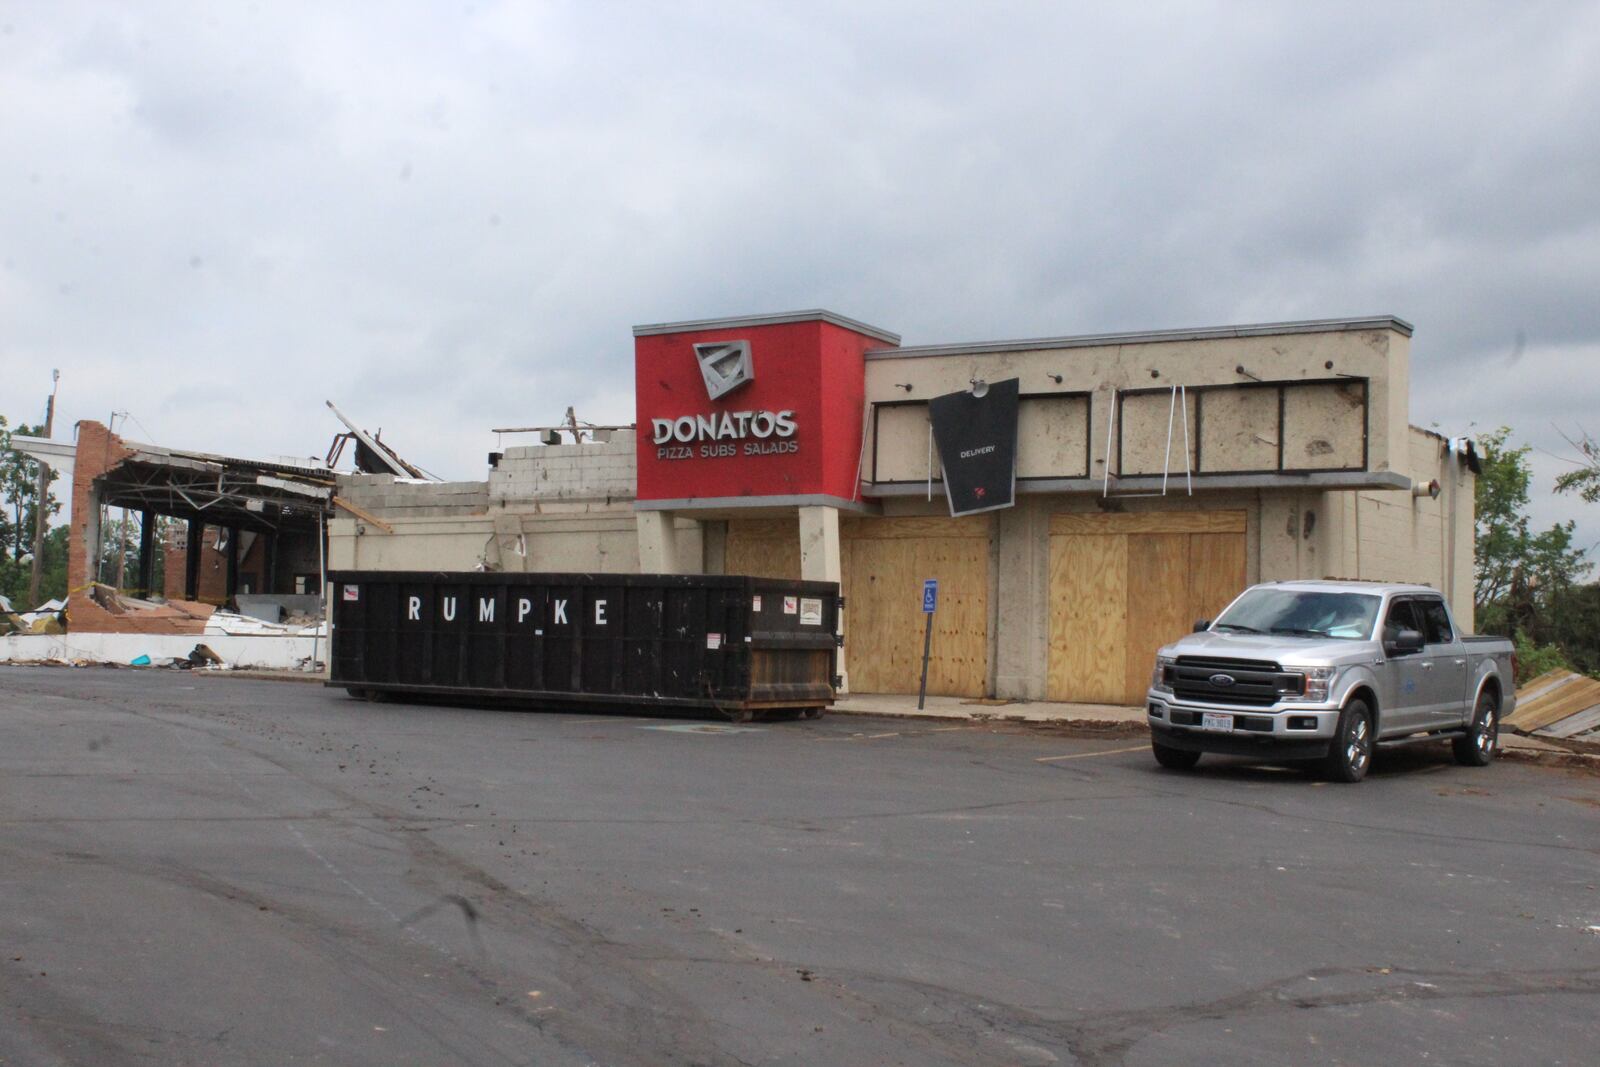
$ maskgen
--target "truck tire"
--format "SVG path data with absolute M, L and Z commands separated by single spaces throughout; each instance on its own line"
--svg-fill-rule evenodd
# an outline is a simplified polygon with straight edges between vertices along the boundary
M 1370 709 L 1365 701 L 1357 699 L 1350 702 L 1341 714 L 1334 739 L 1324 763 L 1325 776 L 1334 781 L 1349 783 L 1361 782 L 1370 767 L 1375 743 L 1374 720 Z
M 1200 759 L 1201 753 L 1171 747 L 1160 743 L 1152 739 L 1151 745 L 1153 754 L 1157 762 L 1161 767 L 1171 770 L 1188 770 L 1193 768 Z
M 1487 766 L 1494 758 L 1498 741 L 1499 719 L 1499 702 L 1487 688 L 1477 698 L 1472 721 L 1465 736 L 1453 739 L 1452 744 L 1455 761 L 1464 766 Z

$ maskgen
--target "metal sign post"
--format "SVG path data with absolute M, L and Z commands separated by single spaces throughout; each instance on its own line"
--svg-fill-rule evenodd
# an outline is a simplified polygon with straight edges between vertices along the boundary
M 919 688 L 918 711 L 924 710 L 929 660 L 930 656 L 932 619 L 937 607 L 938 593 L 938 579 L 925 579 L 923 587 L 923 598 L 922 609 L 925 616 L 925 632 L 920 685 Z

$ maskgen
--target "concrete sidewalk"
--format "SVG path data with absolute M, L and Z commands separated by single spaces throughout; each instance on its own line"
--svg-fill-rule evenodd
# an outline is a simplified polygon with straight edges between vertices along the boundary
M 1146 723 L 1144 706 L 1131 706 L 1020 701 L 1006 702 L 942 696 L 927 696 L 924 708 L 919 711 L 915 694 L 845 694 L 833 707 L 830 713 L 983 722 L 1003 722 L 1059 726 L 1133 734 L 1142 731 Z M 1526 759 L 1550 758 L 1573 765 L 1600 767 L 1600 756 L 1582 747 L 1501 730 L 1500 751 L 1515 753 Z
M 985 721 L 1070 724 L 1083 727 L 1141 725 L 1145 723 L 1144 706 L 1130 706 L 1022 701 L 1000 701 L 941 696 L 927 696 L 924 709 L 918 710 L 916 694 L 845 694 L 831 709 L 832 713 Z

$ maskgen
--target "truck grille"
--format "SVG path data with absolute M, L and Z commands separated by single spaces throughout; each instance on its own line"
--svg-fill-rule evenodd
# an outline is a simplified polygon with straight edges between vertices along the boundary
M 1236 731 L 1271 733 L 1273 729 L 1273 717 L 1267 716 L 1234 715 L 1233 724 Z M 1169 719 L 1173 725 L 1200 726 L 1202 719 L 1202 713 L 1175 709 L 1170 712 Z
M 1165 668 L 1165 678 L 1177 698 L 1221 705 L 1263 707 L 1276 703 L 1284 693 L 1301 693 L 1303 685 L 1302 674 L 1285 672 L 1276 662 L 1206 657 L 1180 656 L 1175 665 Z

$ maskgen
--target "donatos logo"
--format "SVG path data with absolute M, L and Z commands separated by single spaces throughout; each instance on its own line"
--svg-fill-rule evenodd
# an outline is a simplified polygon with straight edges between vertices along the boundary
M 793 410 L 773 411 L 759 410 L 682 416 L 676 419 L 652 418 L 653 443 L 659 446 L 675 442 L 686 444 L 709 441 L 780 438 L 791 438 L 796 431 Z
M 762 409 L 703 413 L 651 419 L 651 433 L 657 460 L 705 459 L 794 453 L 799 451 L 793 410 L 768 410 Z M 754 381 L 754 368 L 750 341 L 696 343 L 694 350 L 706 386 L 708 398 L 714 401 Z

